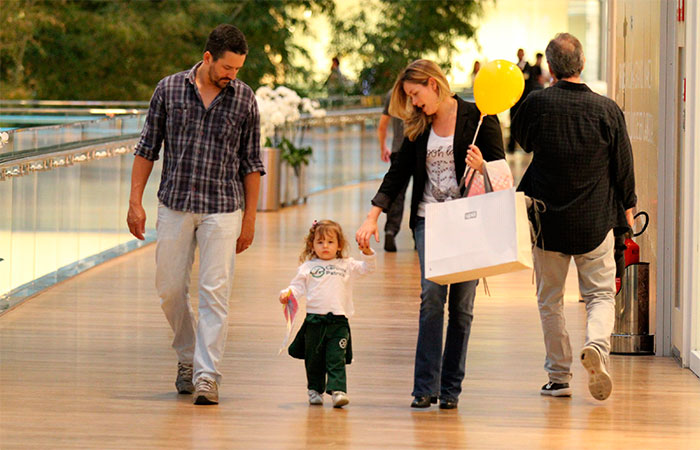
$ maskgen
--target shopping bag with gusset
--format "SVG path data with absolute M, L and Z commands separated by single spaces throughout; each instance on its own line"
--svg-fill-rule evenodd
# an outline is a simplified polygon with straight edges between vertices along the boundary
M 511 189 L 502 190 L 440 203 L 431 203 L 426 205 L 425 249 L 425 278 L 439 284 L 448 284 L 472 280 L 519 270 L 532 268 L 532 256 L 529 226 L 524 194 Z

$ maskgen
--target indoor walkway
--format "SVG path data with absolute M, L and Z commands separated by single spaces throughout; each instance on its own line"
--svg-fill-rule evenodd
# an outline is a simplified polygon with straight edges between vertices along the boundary
M 490 297 L 479 286 L 467 362 L 467 375 L 457 411 L 409 409 L 419 305 L 419 268 L 406 223 L 398 238 L 399 252 L 387 255 L 377 243 L 378 271 L 355 286 L 355 315 L 351 321 L 355 361 L 348 368 L 350 405 L 341 410 L 333 409 L 327 395 L 324 407 L 310 407 L 307 403 L 303 362 L 277 353 L 285 331 L 278 293 L 295 274 L 303 237 L 314 219 L 330 218 L 340 222 L 351 242 L 379 182 L 369 182 L 313 195 L 306 204 L 259 215 L 254 246 L 237 258 L 235 291 L 230 304 L 230 325 L 218 406 L 193 406 L 190 396 L 178 396 L 173 388 L 177 361 L 170 345 L 171 333 L 154 290 L 154 246 L 147 247 L 107 263 L 52 288 L 0 317 L 0 448 L 360 448 L 626 448 L 649 449 L 700 448 L 700 380 L 669 357 L 612 356 L 611 372 L 615 382 L 612 397 L 601 403 L 589 396 L 584 370 L 575 360 L 572 399 L 541 397 L 538 390 L 547 380 L 543 367 L 544 350 L 531 272 L 525 271 L 489 279 Z M 584 340 L 584 306 L 577 301 L 577 289 L 570 275 L 566 309 L 568 326 L 575 352 Z M 191 291 L 196 303 L 196 280 Z

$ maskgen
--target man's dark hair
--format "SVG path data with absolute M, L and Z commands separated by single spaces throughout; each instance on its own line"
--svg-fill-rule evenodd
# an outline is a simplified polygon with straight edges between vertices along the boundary
M 583 69 L 584 62 L 582 45 L 578 39 L 569 33 L 559 33 L 549 43 L 546 49 L 546 54 L 547 60 L 556 78 L 561 79 L 579 75 Z
M 229 24 L 221 24 L 214 29 L 209 36 L 205 48 L 205 52 L 208 51 L 216 62 L 226 51 L 230 51 L 239 55 L 247 55 L 248 48 L 245 36 L 237 27 Z
M 540 58 L 543 57 L 543 54 L 539 52 L 537 53 L 536 54 L 536 58 Z

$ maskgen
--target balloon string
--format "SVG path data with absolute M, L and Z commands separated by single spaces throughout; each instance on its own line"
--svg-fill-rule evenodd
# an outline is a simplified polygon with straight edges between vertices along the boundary
M 480 117 L 471 145 L 474 145 L 478 135 L 478 133 L 482 124 L 483 120 L 486 115 L 487 114 L 481 114 Z M 470 168 L 467 164 L 466 166 L 463 175 L 460 181 L 460 186 L 462 186 L 464 182 L 467 175 L 468 171 Z
M 487 114 L 481 114 L 480 119 L 478 123 L 477 128 L 472 141 L 471 145 L 475 145 L 474 144 L 477 138 L 480 127 L 482 125 L 483 119 L 486 115 Z

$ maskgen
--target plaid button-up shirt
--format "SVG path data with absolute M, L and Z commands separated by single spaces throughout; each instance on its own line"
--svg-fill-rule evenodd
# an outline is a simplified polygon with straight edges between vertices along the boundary
M 559 81 L 555 85 L 546 89 L 532 92 L 521 105 L 511 124 L 511 133 L 527 152 L 533 152 L 533 158 L 518 188 L 527 195 L 544 201 L 548 209 L 541 215 L 542 229 L 538 246 L 543 249 L 573 255 L 586 253 L 596 248 L 612 228 L 625 226 L 623 210 L 636 206 L 635 181 L 632 151 L 623 113 L 613 100 L 594 93 L 584 84 Z
M 159 82 L 152 97 L 147 117 L 135 154 L 152 161 L 158 160 L 161 145 L 164 141 L 164 160 L 158 198 L 164 205 L 173 210 L 197 213 L 227 213 L 243 208 L 245 200 L 243 178 L 247 174 L 255 172 L 265 173 L 260 157 L 260 135 L 258 107 L 252 89 L 237 79 L 230 82 L 205 109 L 195 83 L 195 74 L 202 62 L 198 62 L 192 69 L 166 77 Z

